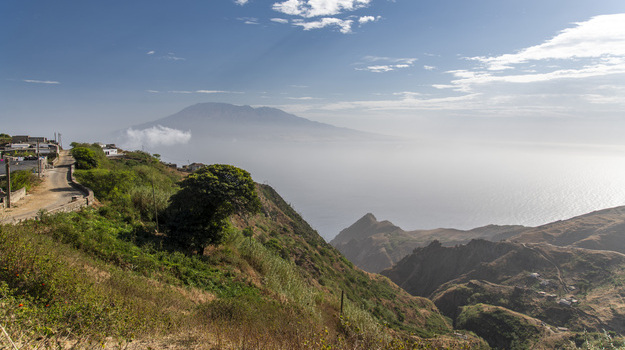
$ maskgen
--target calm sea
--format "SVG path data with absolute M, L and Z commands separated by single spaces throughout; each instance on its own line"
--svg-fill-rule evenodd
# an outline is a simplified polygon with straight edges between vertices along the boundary
M 422 142 L 330 143 L 295 143 L 253 144 L 237 141 L 189 145 L 159 150 L 165 159 L 181 165 L 188 162 L 225 163 L 237 165 L 251 172 L 255 181 L 272 185 L 327 241 L 367 213 L 372 213 L 380 220 L 388 220 L 406 230 L 438 228 L 439 227 L 469 229 L 490 224 L 516 224 L 535 226 L 614 206 L 625 205 L 625 146 L 602 145 L 495 143 L 426 143 Z

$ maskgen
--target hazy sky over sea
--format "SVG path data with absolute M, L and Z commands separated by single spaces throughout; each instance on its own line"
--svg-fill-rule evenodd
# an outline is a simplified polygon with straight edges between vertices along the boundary
M 369 211 L 411 229 L 441 226 L 468 228 L 487 223 L 538 224 L 606 206 L 625 203 L 625 170 L 622 166 L 625 139 L 625 4 L 622 0 L 430 1 L 402 0 L 132 0 L 60 0 L 2 0 L 0 4 L 0 132 L 49 136 L 60 131 L 66 146 L 72 141 L 114 142 L 110 132 L 165 117 L 195 103 L 212 102 L 275 107 L 315 121 L 372 132 L 411 137 L 414 141 L 392 145 L 345 145 L 336 150 L 332 145 L 303 145 L 247 154 L 248 149 L 229 146 L 228 151 L 196 149 L 192 131 L 161 128 L 134 132 L 132 146 L 159 153 L 178 163 L 219 160 L 247 167 L 258 181 L 271 183 L 328 238 Z
M 166 1 L 162 0 L 106 1 L 87 0 L 45 1 L 4 0 L 0 4 L 0 115 L 3 129 L 13 134 L 63 132 L 69 141 L 79 139 L 88 140 L 113 130 L 167 116 L 193 103 L 210 101 L 277 107 L 310 119 L 371 131 L 419 136 L 456 131 L 461 136 L 491 136 L 512 129 L 516 137 L 560 138 L 567 141 L 588 137 L 590 141 L 619 142 L 625 99 L 625 3 L 619 0 L 485 1 L 343 0 L 260 0 Z M 544 125 L 548 135 L 540 134 Z

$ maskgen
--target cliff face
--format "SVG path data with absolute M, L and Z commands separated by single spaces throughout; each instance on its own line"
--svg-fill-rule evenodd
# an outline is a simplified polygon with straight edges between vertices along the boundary
M 351 226 L 341 231 L 330 243 L 351 261 L 356 265 L 366 271 L 373 272 L 378 272 L 392 265 L 402 257 L 410 253 L 417 245 L 416 243 L 411 243 L 395 246 L 394 241 L 407 239 L 407 233 L 388 221 L 379 222 L 372 213 L 368 213 Z
M 409 254 L 416 248 L 425 246 L 434 240 L 437 240 L 446 246 L 466 243 L 473 239 L 484 239 L 498 241 L 523 232 L 529 228 L 521 226 L 503 226 L 491 225 L 467 231 L 452 229 L 443 229 L 406 231 L 388 221 L 378 221 L 373 214 L 368 213 L 348 228 L 341 231 L 330 243 L 345 255 L 348 259 L 361 268 L 367 271 L 376 273 L 390 267 Z

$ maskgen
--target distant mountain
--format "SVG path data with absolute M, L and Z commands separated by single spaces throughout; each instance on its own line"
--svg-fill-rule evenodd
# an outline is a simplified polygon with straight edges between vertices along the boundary
M 503 226 L 491 225 L 466 231 L 462 230 L 439 228 L 440 229 L 406 231 L 388 221 L 378 221 L 373 214 L 368 213 L 351 226 L 341 231 L 330 243 L 345 255 L 348 259 L 361 268 L 367 271 L 376 273 L 390 267 L 404 257 L 412 253 L 415 248 L 424 246 L 435 240 L 439 241 L 448 246 L 466 243 L 473 239 L 485 239 L 493 241 L 499 241 L 519 234 L 530 229 L 523 226 Z
M 224 139 L 251 140 L 295 141 L 330 140 L 361 139 L 365 140 L 381 136 L 313 121 L 290 114 L 276 108 L 262 107 L 240 106 L 223 103 L 198 103 L 167 117 L 131 127 L 136 130 L 148 129 L 159 125 L 184 131 L 191 131 L 194 139 L 205 139 L 206 137 Z

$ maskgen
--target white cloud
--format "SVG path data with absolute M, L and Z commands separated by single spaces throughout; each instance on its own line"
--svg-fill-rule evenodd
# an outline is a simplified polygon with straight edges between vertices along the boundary
M 518 52 L 489 57 L 487 56 L 472 57 L 468 60 L 480 62 L 481 66 L 470 69 L 448 71 L 455 79 L 449 84 L 437 84 L 436 88 L 452 88 L 458 91 L 471 92 L 476 90 L 479 86 L 498 83 L 520 84 L 541 83 L 571 79 L 579 80 L 600 77 L 605 77 L 625 74 L 625 14 L 613 14 L 593 17 L 587 21 L 576 23 L 574 27 L 563 30 L 552 38 L 540 44 L 519 50 Z
M 387 57 L 371 56 L 367 56 L 363 58 L 364 63 L 356 63 L 357 67 L 356 66 L 355 70 L 366 71 L 377 73 L 390 72 L 399 69 L 403 69 L 412 67 L 417 60 L 416 58 L 395 58 Z M 384 64 L 380 64 L 370 65 L 367 63 L 386 63 Z
M 338 27 L 339 31 L 344 34 L 351 33 L 351 27 L 353 23 L 353 20 L 344 20 L 330 17 L 326 17 L 316 21 L 312 21 L 306 22 L 300 19 L 293 20 L 292 24 L 296 26 L 300 26 L 306 31 L 314 29 L 318 29 L 328 27 Z
M 436 70 L 436 67 L 435 66 L 425 65 L 422 67 L 426 70 L 431 71 Z
M 146 90 L 146 92 L 153 93 L 159 93 L 159 91 L 155 90 Z
M 160 57 L 166 60 L 177 61 L 184 61 L 187 59 L 180 57 L 176 56 L 176 54 L 171 52 L 164 56 Z
M 239 20 L 245 23 L 245 24 L 258 25 L 259 23 L 259 22 L 258 18 L 250 17 L 243 17 L 239 18 L 236 18 Z
M 191 131 L 184 131 L 158 125 L 147 129 L 137 130 L 130 128 L 126 130 L 125 139 L 123 142 L 123 148 L 132 150 L 139 149 L 143 146 L 153 147 L 161 145 L 166 146 L 170 146 L 178 144 L 185 144 L 189 142 L 191 138 Z
M 250 1 L 248 0 L 235 0 L 235 3 L 242 6 L 248 3 Z
M 485 63 L 488 70 L 499 70 L 512 69 L 514 65 L 528 62 L 561 59 L 568 60 L 576 58 L 625 57 L 625 14 L 613 14 L 597 16 L 585 22 L 576 23 L 576 27 L 565 29 L 553 38 L 539 45 L 523 49 L 516 53 L 490 57 L 476 57 L 470 58 Z
M 358 19 L 358 21 L 360 25 L 370 22 L 374 22 L 380 19 L 382 17 L 378 16 L 377 17 L 371 16 L 363 16 Z
M 193 91 L 176 90 L 167 91 L 170 93 L 181 94 L 191 94 L 195 92 Z
M 28 83 L 43 84 L 47 84 L 56 85 L 61 83 L 57 81 L 41 80 L 25 79 L 22 81 Z
M 153 50 L 149 51 L 146 53 L 148 55 L 152 55 L 156 53 L 154 52 L 156 51 Z
M 320 98 L 311 97 L 305 96 L 307 97 L 290 97 L 287 99 L 294 100 L 299 100 L 303 101 L 314 100 L 319 100 Z
M 217 94 L 221 93 L 226 94 L 241 94 L 242 92 L 229 91 L 217 90 L 196 90 L 195 93 L 210 94 Z
M 169 93 L 180 94 L 242 94 L 242 92 L 231 91 L 217 90 L 192 90 L 194 91 L 188 90 L 171 90 L 167 92 Z
M 272 18 L 270 19 L 272 22 L 284 24 L 288 24 L 289 22 L 289 20 L 288 19 L 278 18 Z
M 411 65 L 419 59 L 415 58 L 397 58 L 378 56 L 366 56 L 362 59 L 365 61 L 372 62 L 381 62 L 379 61 L 394 63 Z
M 344 12 L 351 11 L 366 7 L 370 4 L 372 0 L 288 0 L 281 2 L 273 3 L 273 9 L 284 14 L 309 18 L 325 16 L 332 16 L 340 14 Z
M 479 94 L 472 94 L 459 96 L 441 97 L 437 97 L 425 96 L 420 93 L 414 92 L 401 92 L 393 94 L 401 97 L 397 99 L 374 100 L 352 101 L 346 101 L 328 104 L 319 109 L 337 111 L 342 110 L 357 109 L 378 110 L 411 110 L 415 109 L 426 110 L 457 110 L 475 107 L 476 101 L 478 101 Z
M 374 66 L 369 66 L 362 68 L 354 68 L 357 70 L 368 71 L 376 73 L 388 72 L 394 70 L 394 66 L 390 65 L 376 65 Z

